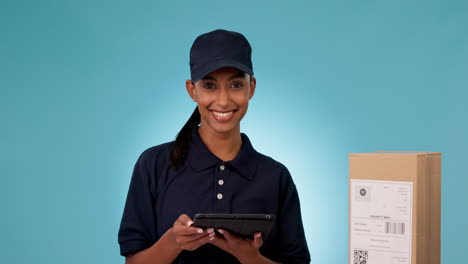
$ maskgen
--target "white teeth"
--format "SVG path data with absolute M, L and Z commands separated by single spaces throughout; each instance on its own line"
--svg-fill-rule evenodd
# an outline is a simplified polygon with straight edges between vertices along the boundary
M 228 112 L 224 113 L 213 111 L 214 114 L 219 117 L 227 117 L 231 115 L 232 115 L 233 111 Z

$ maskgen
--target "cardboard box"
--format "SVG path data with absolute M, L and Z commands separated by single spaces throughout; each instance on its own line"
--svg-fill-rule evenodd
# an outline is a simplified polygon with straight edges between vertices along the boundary
M 440 231 L 441 197 L 441 154 L 437 152 L 394 152 L 376 151 L 378 152 L 349 154 L 349 264 L 440 264 Z

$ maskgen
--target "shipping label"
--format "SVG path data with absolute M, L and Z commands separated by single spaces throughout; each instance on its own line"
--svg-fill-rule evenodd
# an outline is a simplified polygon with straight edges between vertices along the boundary
M 350 264 L 411 264 L 412 226 L 413 182 L 389 181 L 367 180 L 350 179 Z

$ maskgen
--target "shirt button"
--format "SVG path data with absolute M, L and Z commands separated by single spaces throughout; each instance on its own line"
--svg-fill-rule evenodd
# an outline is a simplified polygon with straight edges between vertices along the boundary
M 223 171 L 225 169 L 225 165 L 223 164 L 221 164 L 219 168 L 221 168 L 219 169 Z
M 224 182 L 221 178 L 219 181 L 218 179 L 218 184 L 221 185 L 225 184 L 224 183 Z
M 223 197 L 224 196 L 220 193 L 217 194 L 217 199 L 221 200 Z

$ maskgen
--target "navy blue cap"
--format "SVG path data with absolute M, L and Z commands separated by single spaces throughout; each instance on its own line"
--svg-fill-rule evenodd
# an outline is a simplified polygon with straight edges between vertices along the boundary
M 241 33 L 220 29 L 215 30 L 201 35 L 196 38 L 190 50 L 190 59 L 191 79 L 194 83 L 199 80 L 211 72 L 223 67 L 233 67 L 251 75 L 253 75 L 253 69 L 251 59 L 251 46 L 245 37 Z

